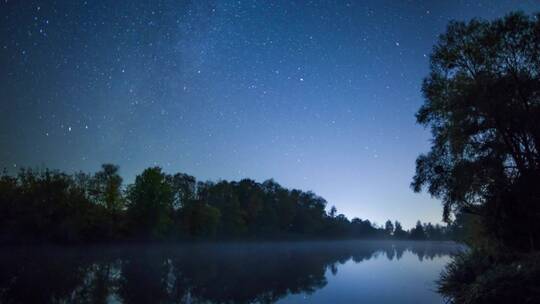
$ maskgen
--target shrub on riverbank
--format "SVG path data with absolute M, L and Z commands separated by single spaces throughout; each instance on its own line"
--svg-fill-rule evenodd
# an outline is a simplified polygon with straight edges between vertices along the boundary
M 540 258 L 540 253 L 521 255 L 508 255 L 496 257 L 488 253 L 477 250 L 473 250 L 456 255 L 452 262 L 447 265 L 440 279 L 438 291 L 446 297 L 451 303 L 470 304 L 517 303 L 540 303 Z

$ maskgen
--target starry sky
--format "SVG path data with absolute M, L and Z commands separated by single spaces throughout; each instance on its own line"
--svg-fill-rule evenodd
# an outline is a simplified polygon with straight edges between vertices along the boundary
M 20 167 L 54 168 L 72 172 L 80 170 L 93 173 L 105 161 L 118 164 L 127 183 L 146 167 L 160 165 L 168 173 L 185 172 L 204 180 L 252 178 L 261 182 L 272 177 L 284 186 L 314 191 L 350 218 L 357 216 L 381 224 L 387 219 L 397 219 L 410 228 L 416 220 L 441 222 L 441 204 L 425 194 L 415 194 L 409 188 L 417 155 L 429 149 L 429 132 L 415 123 L 414 115 L 422 102 L 420 90 L 422 78 L 428 74 L 430 50 L 449 20 L 492 19 L 514 10 L 530 13 L 540 11 L 540 2 L 534 1 L 231 1 L 32 1 L 0 0 L 0 167 L 15 173 Z

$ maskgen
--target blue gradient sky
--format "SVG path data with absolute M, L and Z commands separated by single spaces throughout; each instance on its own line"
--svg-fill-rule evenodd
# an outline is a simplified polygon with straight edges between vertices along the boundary
M 284 186 L 314 191 L 349 217 L 367 218 L 381 224 L 387 219 L 398 219 L 408 228 L 417 220 L 440 222 L 441 205 L 424 194 L 414 194 L 409 188 L 416 156 L 429 149 L 429 133 L 415 123 L 414 114 L 421 104 L 420 84 L 428 69 L 428 57 L 433 44 L 450 19 L 465 20 L 475 17 L 491 19 L 515 10 L 540 11 L 540 1 L 332 1 L 328 2 L 306 1 L 14 1 L 0 2 L 0 166 L 12 171 L 20 167 L 49 167 L 70 171 L 96 171 L 103 162 L 118 163 L 127 182 L 146 167 L 160 164 L 167 172 L 184 172 L 209 180 L 252 178 L 259 182 L 272 177 Z

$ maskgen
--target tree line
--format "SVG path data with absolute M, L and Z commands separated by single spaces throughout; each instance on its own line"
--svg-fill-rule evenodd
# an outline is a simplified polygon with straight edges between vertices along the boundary
M 23 169 L 15 177 L 4 172 L 0 177 L 0 240 L 8 242 L 27 240 L 61 242 L 79 242 L 125 240 L 226 239 L 250 238 L 257 239 L 312 238 L 359 238 L 437 240 L 449 239 L 455 230 L 439 225 L 417 223 L 410 231 L 404 230 L 399 222 L 387 221 L 385 225 L 380 227 L 367 220 L 356 218 L 350 220 L 333 207 L 326 211 L 327 201 L 313 192 L 284 188 L 272 179 L 259 183 L 248 178 L 238 181 L 197 181 L 195 177 L 184 173 L 168 174 L 158 167 L 147 168 L 135 178 L 134 183 L 124 186 L 117 165 L 104 164 L 98 172 L 91 174 L 80 172 L 71 174 L 50 170 L 39 171 Z

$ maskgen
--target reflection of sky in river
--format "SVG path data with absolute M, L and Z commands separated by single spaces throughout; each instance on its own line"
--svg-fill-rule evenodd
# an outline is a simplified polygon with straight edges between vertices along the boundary
M 449 260 L 449 255 L 458 252 L 461 247 L 449 242 L 335 241 L 303 242 L 228 243 L 214 244 L 204 243 L 190 244 L 101 246 L 80 248 L 68 247 L 13 248 L 0 251 L 0 303 L 128 303 L 132 304 L 167 303 L 323 303 L 442 303 L 442 299 L 434 292 L 434 283 L 443 267 Z
M 370 259 L 357 263 L 350 259 L 342 265 L 337 265 L 337 274 L 333 274 L 331 269 L 326 270 L 327 286 L 310 294 L 301 294 L 291 295 L 277 302 L 282 304 L 289 303 L 409 303 L 419 304 L 426 303 L 444 303 L 442 297 L 435 292 L 436 287 L 435 282 L 444 266 L 450 261 L 450 256 L 447 255 L 421 259 L 410 251 L 405 251 L 399 260 L 394 258 L 390 261 L 385 253 L 376 254 Z

